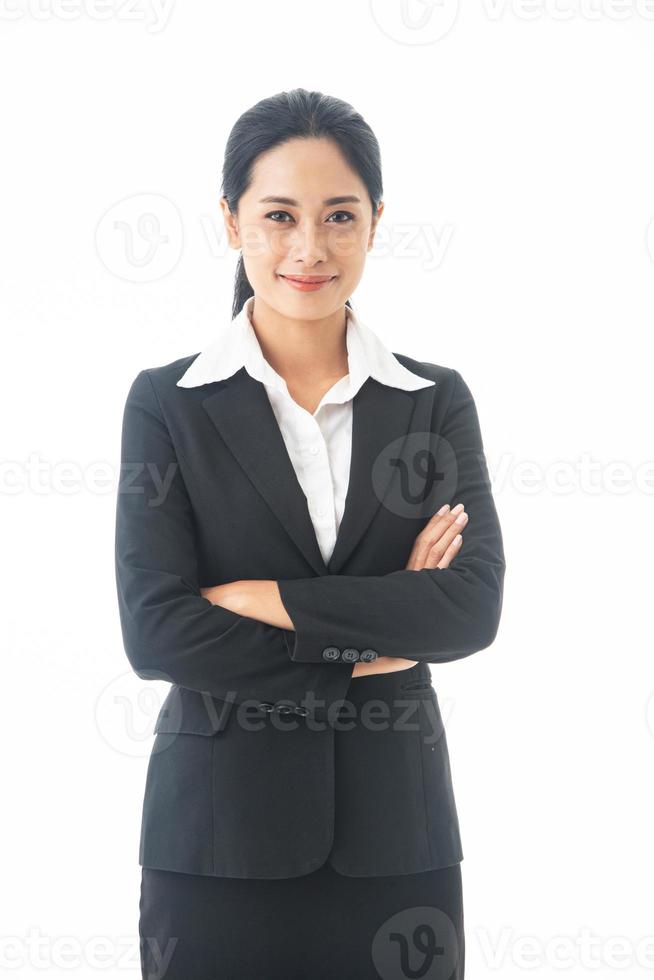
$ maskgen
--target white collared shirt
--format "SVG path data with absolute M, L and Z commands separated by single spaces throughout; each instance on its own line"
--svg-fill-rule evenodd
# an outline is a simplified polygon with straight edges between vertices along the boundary
M 343 514 L 349 479 L 352 438 L 352 400 L 369 376 L 386 385 L 410 391 L 429 386 L 435 383 L 411 372 L 400 363 L 371 329 L 346 306 L 346 341 L 349 373 L 337 381 L 323 396 L 313 415 L 293 400 L 284 380 L 264 358 L 251 318 L 254 301 L 253 295 L 246 301 L 238 315 L 222 328 L 217 339 L 197 356 L 176 384 L 182 387 L 192 387 L 226 379 L 244 366 L 250 376 L 264 385 L 298 480 L 307 499 L 309 512 L 324 561 L 328 562 L 334 547 Z

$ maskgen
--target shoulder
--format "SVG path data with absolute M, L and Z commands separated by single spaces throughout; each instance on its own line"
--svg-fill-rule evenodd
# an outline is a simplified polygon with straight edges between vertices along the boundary
M 434 389 L 423 389 L 423 391 L 434 390 L 434 419 L 441 422 L 467 416 L 477 418 L 477 411 L 473 394 L 465 379 L 456 368 L 430 362 L 419 361 L 406 355 L 393 352 L 397 360 L 411 372 L 434 382 Z M 419 390 L 416 394 L 421 395 Z
M 188 388 L 178 387 L 177 383 L 198 354 L 191 354 L 167 363 L 143 368 L 136 373 L 129 385 L 125 403 L 125 413 L 130 415 L 136 412 L 165 423 L 170 431 L 175 425 L 181 423 L 199 409 L 200 403 L 208 394 L 207 386 Z
M 435 383 L 437 389 L 442 394 L 452 393 L 460 379 L 459 373 L 452 367 L 430 362 L 420 361 L 409 356 L 392 351 L 394 357 L 406 368 L 413 373 Z
M 155 395 L 159 401 L 165 401 L 171 397 L 177 397 L 184 389 L 177 387 L 177 383 L 190 365 L 198 355 L 198 353 L 185 356 L 165 364 L 141 368 L 131 382 L 131 391 L 145 391 Z
M 165 389 L 171 386 L 174 387 L 193 361 L 199 354 L 199 352 L 194 354 L 185 356 L 163 365 L 146 368 L 141 372 L 147 375 L 154 386 L 160 389 Z

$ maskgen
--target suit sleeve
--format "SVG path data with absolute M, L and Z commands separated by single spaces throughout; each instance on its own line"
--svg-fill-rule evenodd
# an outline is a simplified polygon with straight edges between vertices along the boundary
M 136 674 L 143 679 L 159 679 L 238 703 L 250 699 L 273 701 L 280 699 L 302 700 L 306 693 L 306 674 L 290 662 L 282 630 L 216 605 L 200 594 L 194 514 L 175 450 L 147 369 L 134 379 L 125 404 L 122 427 L 121 468 L 117 500 L 115 536 L 115 570 L 119 611 L 125 652 Z
M 468 386 L 456 370 L 452 396 L 439 435 L 450 443 L 456 463 L 455 493 L 450 505 L 462 501 L 469 518 L 462 531 L 463 541 L 458 554 L 447 569 L 400 570 L 380 576 L 329 575 L 278 581 L 281 599 L 296 630 L 286 632 L 292 661 L 342 663 L 345 648 L 432 663 L 457 660 L 489 646 L 496 636 L 501 614 L 505 563 L 501 530 L 491 491 L 476 406 Z

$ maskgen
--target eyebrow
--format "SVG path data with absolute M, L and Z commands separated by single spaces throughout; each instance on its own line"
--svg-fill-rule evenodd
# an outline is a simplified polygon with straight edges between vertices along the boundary
M 324 205 L 329 206 L 346 203 L 361 203 L 359 198 L 355 195 L 349 195 L 345 196 L 340 196 L 329 198 L 323 201 Z M 285 204 L 291 206 L 299 206 L 299 202 L 291 198 L 273 195 L 261 198 L 259 203 L 274 203 Z

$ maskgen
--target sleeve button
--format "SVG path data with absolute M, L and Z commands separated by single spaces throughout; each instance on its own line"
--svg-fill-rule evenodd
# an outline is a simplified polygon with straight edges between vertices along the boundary
M 371 649 L 367 649 L 361 652 L 360 657 L 361 661 L 370 662 L 376 660 L 378 656 L 377 652 Z
M 342 657 L 343 660 L 349 662 L 357 661 L 360 655 L 358 650 L 353 648 L 347 648 L 343 650 Z
M 327 661 L 334 661 L 340 659 L 340 649 L 334 646 L 323 648 L 322 654 L 322 658 Z

